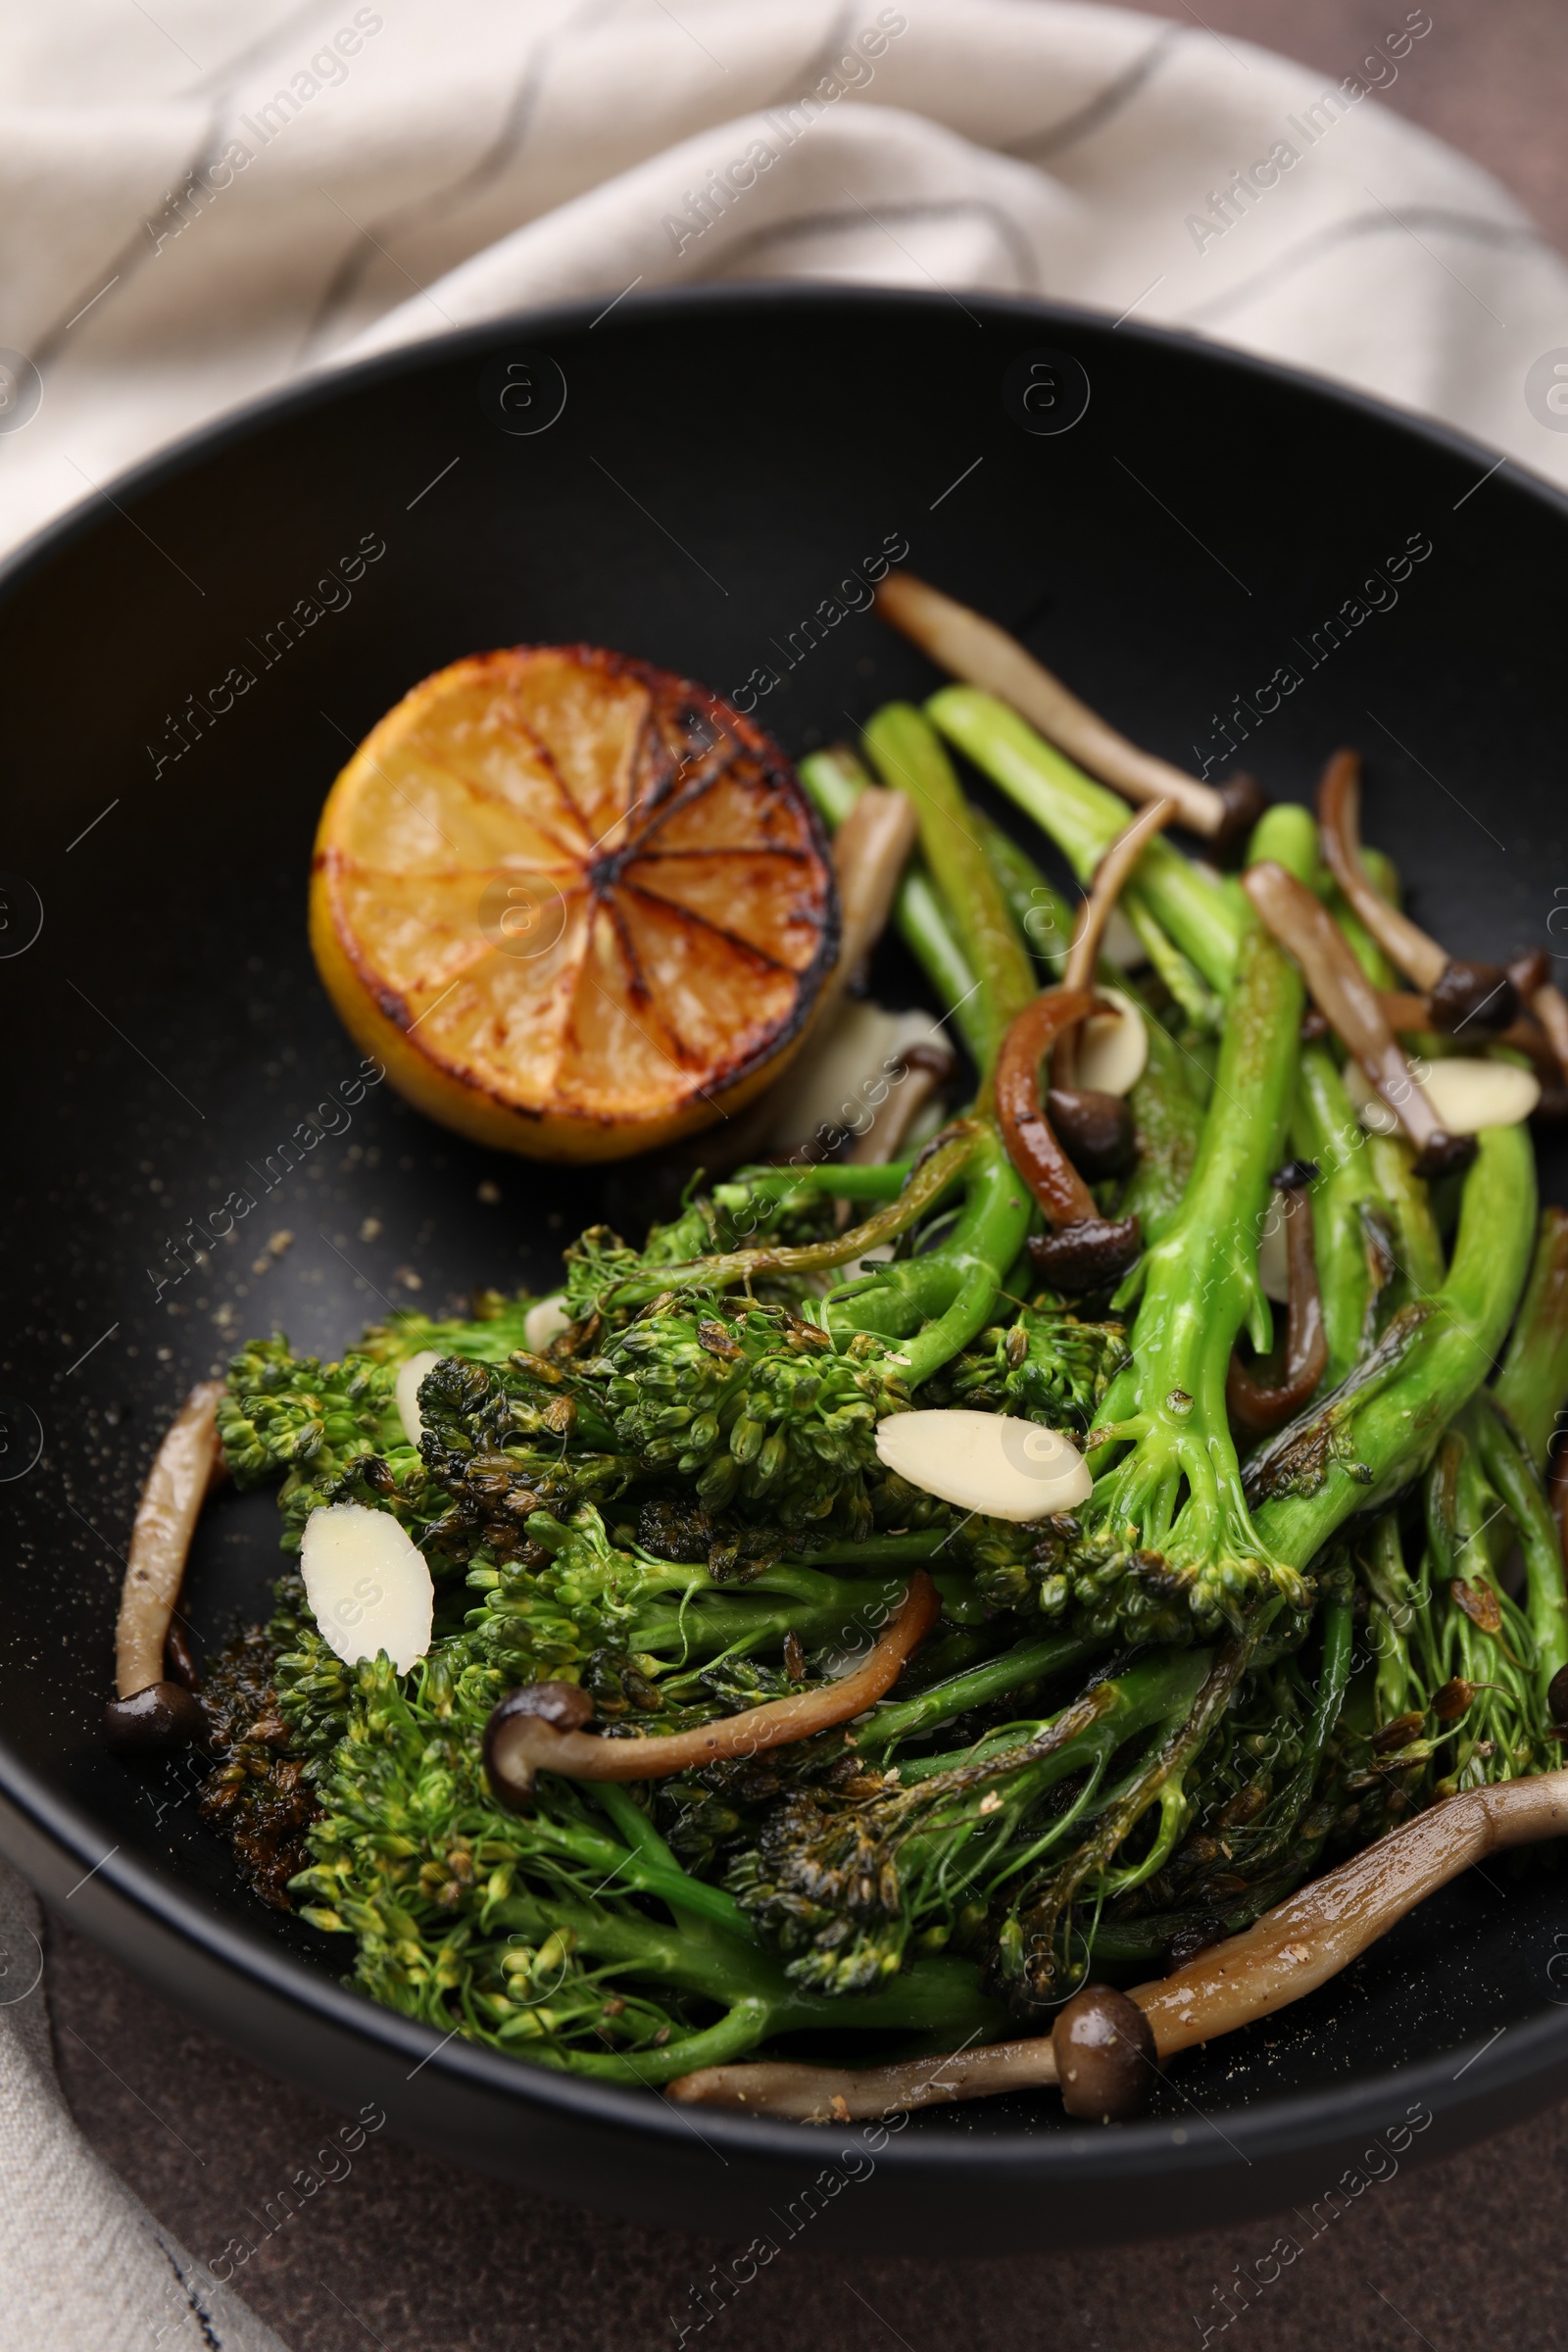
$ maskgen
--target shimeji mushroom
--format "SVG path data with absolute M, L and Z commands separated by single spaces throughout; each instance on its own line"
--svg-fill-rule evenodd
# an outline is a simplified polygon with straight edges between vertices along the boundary
M 859 1666 L 836 1680 L 676 1734 L 625 1740 L 595 1737 L 585 1728 L 593 1718 L 593 1700 L 579 1684 L 538 1681 L 512 1691 L 492 1710 L 484 1736 L 484 1766 L 497 1798 L 514 1812 L 532 1808 L 536 1776 L 541 1770 L 592 1782 L 641 1781 L 666 1777 L 804 1740 L 855 1717 L 882 1696 L 937 1622 L 942 1604 L 929 1575 L 917 1569 L 894 1616 Z
M 1183 824 L 1210 840 L 1221 854 L 1244 841 L 1263 808 L 1262 795 L 1252 778 L 1238 775 L 1216 790 L 1134 745 L 1090 709 L 999 625 L 906 571 L 892 571 L 876 591 L 876 611 L 954 676 L 997 695 L 1091 774 L 1135 802 L 1171 801 Z
M 1080 911 L 1061 986 L 1041 994 L 1014 1018 L 1003 1042 L 996 1074 L 997 1115 L 1011 1158 L 1054 1229 L 1028 1244 L 1036 1269 L 1057 1289 L 1072 1293 L 1104 1287 L 1128 1269 L 1143 1247 L 1137 1216 L 1103 1219 L 1086 1182 L 1125 1167 L 1136 1146 L 1126 1096 L 1142 1071 L 1149 1048 L 1141 1012 L 1123 991 L 1111 992 L 1109 1003 L 1091 994 L 1108 919 L 1149 842 L 1176 813 L 1173 799 L 1156 799 L 1121 831 L 1100 861 Z M 1109 1015 L 1109 1035 L 1084 1037 L 1091 1023 Z M 1052 1054 L 1052 1083 L 1042 1099 L 1041 1062 Z
M 1330 761 L 1320 785 L 1318 807 L 1323 856 L 1347 903 L 1390 958 L 1425 994 L 1431 1028 L 1451 1032 L 1467 1026 L 1502 1031 L 1514 1020 L 1519 999 L 1507 971 L 1495 964 L 1455 959 L 1373 886 L 1362 863 L 1359 833 L 1360 760 L 1356 754 L 1343 750 Z
M 1104 1219 L 1086 1181 L 1063 1149 L 1042 1099 L 1040 1065 L 1054 1044 L 1094 1008 L 1090 992 L 1061 988 L 1041 993 L 1011 1023 L 1003 1041 L 996 1072 L 996 1114 L 1010 1160 L 1052 1225 L 1051 1233 L 1030 1239 L 1030 1254 L 1040 1273 L 1059 1291 L 1076 1292 L 1104 1288 L 1125 1272 L 1139 1254 L 1143 1240 L 1137 1216 Z
M 1297 958 L 1314 1002 L 1392 1111 L 1418 1152 L 1417 1171 L 1426 1176 L 1468 1166 L 1476 1152 L 1473 1139 L 1449 1134 L 1415 1077 L 1386 1016 L 1378 992 L 1365 977 L 1344 933 L 1311 890 L 1277 862 L 1265 859 L 1250 867 L 1243 885 L 1273 936 Z
M 1133 1158 L 1136 1147 L 1132 1114 L 1126 1100 L 1147 1062 L 1148 1040 L 1141 1012 L 1124 991 L 1105 991 L 1082 1023 L 1064 1030 L 1055 1046 L 1047 1107 L 1053 1125 L 1081 1173 L 1092 1179 L 1118 1172 Z M 1092 990 L 1110 918 L 1149 840 L 1175 815 L 1175 802 L 1165 797 L 1150 804 L 1119 835 L 1097 865 L 1090 890 L 1080 907 L 1061 984 L 1068 991 Z
M 212 1381 L 195 1387 L 162 1442 L 139 1504 L 132 1533 L 116 1632 L 116 1696 L 105 1708 L 105 1732 L 110 1744 L 123 1752 L 159 1752 L 184 1743 L 200 1732 L 204 1722 L 198 1701 L 182 1684 L 165 1678 L 165 1650 L 196 1522 L 209 1486 L 222 1470 L 214 1416 L 222 1385 Z
M 880 2067 L 846 2069 L 807 2062 L 762 2062 L 704 2068 L 665 2086 L 672 2099 L 809 2122 L 838 2122 L 1056 2084 L 1077 2066 L 1084 2071 L 1070 2112 L 1120 2121 L 1152 2084 L 1155 2068 L 1185 2048 L 1254 2023 L 1320 1987 L 1375 1942 L 1429 1894 L 1499 1849 L 1568 1834 L 1568 1769 L 1467 1789 L 1446 1799 L 1296 1892 L 1241 1934 L 1210 1945 L 1166 1978 L 1119 1994 L 1088 1986 L 1059 2014 L 1054 2033 Z M 1070 2012 L 1093 1993 L 1094 2027 L 1069 2023 Z M 1122 2001 L 1142 2012 L 1153 2050 L 1126 2016 Z

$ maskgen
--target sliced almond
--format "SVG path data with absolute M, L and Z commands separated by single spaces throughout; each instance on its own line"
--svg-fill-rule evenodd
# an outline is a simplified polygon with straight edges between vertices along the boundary
M 1489 1128 L 1516 1124 L 1532 1115 L 1541 1099 L 1541 1086 L 1535 1074 L 1505 1061 L 1452 1055 L 1422 1064 L 1421 1088 L 1441 1127 L 1451 1136 L 1469 1136 Z M 1376 1095 L 1358 1062 L 1348 1058 L 1344 1075 L 1363 1128 L 1375 1134 L 1397 1134 L 1398 1122 L 1394 1110 Z
M 1148 1037 L 1143 1015 L 1133 1000 L 1120 990 L 1105 988 L 1098 994 L 1116 1010 L 1093 1013 L 1083 1022 L 1079 1037 L 1076 1086 L 1115 1096 L 1126 1096 L 1143 1073 L 1148 1057 Z
M 963 1509 L 1016 1522 L 1036 1520 L 1075 1506 L 1087 1498 L 1093 1484 L 1089 1469 L 1072 1442 L 1064 1435 L 1020 1418 L 956 1408 L 910 1411 L 887 1417 L 876 1429 L 877 1453 L 884 1465 L 907 1482 Z
M 1534 1073 L 1504 1061 L 1455 1056 L 1434 1060 L 1422 1085 L 1444 1128 L 1452 1136 L 1473 1135 L 1489 1128 L 1512 1125 L 1529 1118 L 1541 1100 L 1541 1085 Z
M 525 1347 L 531 1353 L 542 1354 L 558 1336 L 571 1325 L 572 1318 L 566 1310 L 564 1294 L 557 1294 L 538 1302 L 525 1315 L 523 1325 Z
M 417 1400 L 417 1391 L 424 1377 L 442 1358 L 438 1350 L 424 1349 L 411 1357 L 399 1371 L 395 1391 L 397 1408 L 409 1445 L 418 1447 L 422 1434 L 422 1421 Z
M 350 1503 L 321 1506 L 306 1520 L 300 1561 L 307 1596 L 320 1634 L 340 1658 L 352 1665 L 385 1650 L 398 1673 L 405 1674 L 428 1652 L 433 1619 L 433 1585 L 425 1559 L 397 1519 L 387 1512 Z
M 1132 971 L 1148 963 L 1149 957 L 1143 943 L 1129 918 L 1118 905 L 1110 909 L 1101 946 L 1102 958 L 1124 971 Z

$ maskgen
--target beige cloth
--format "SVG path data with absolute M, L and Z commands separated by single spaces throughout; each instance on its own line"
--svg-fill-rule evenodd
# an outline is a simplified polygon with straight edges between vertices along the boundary
M 1328 79 L 1200 26 L 1053 0 L 56 0 L 0 17 L 0 539 L 12 544 L 172 437 L 312 368 L 540 302 L 702 281 L 814 277 L 1054 296 L 1190 329 L 1326 373 L 1455 424 L 1551 477 L 1568 482 L 1568 438 L 1528 371 L 1568 340 L 1568 271 L 1488 174 L 1378 106 L 1373 88 L 1422 72 L 1425 11 L 1386 12 L 1400 30 Z M 14 1972 L 0 1984 L 0 2352 L 109 2352 L 155 2341 L 278 2352 L 277 2339 L 176 2246 L 78 2136 L 54 2079 L 41 1984 L 17 1997 Z M 39 1931 L 29 1896 L 0 1869 L 0 1941 L 20 1969 Z
M 1568 480 L 1568 418 L 1525 399 L 1530 366 L 1568 339 L 1568 271 L 1489 175 L 1379 105 L 1374 88 L 1423 73 L 1428 13 L 1388 11 L 1397 30 L 1325 78 L 1200 25 L 1048 0 L 606 0 L 162 1 L 154 12 L 108 0 L 58 0 L 0 22 L 0 340 L 38 370 L 0 380 L 0 545 L 25 534 L 153 447 L 311 366 L 546 300 L 712 279 L 811 276 L 1040 293 L 1179 325 L 1333 375 L 1454 423 L 1556 479 Z
M 85 2143 L 70 2114 L 56 2076 L 46 2005 L 46 1975 L 37 1903 L 22 1880 L 0 1861 L 0 2352 L 287 2352 L 280 2339 L 173 2239 Z

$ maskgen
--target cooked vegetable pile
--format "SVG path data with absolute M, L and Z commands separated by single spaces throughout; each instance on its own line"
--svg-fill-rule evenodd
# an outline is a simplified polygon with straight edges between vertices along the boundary
M 1542 971 L 1482 988 L 1435 949 L 1423 978 L 1386 956 L 1412 936 L 1388 859 L 1362 851 L 1341 769 L 1324 817 L 1285 805 L 1260 815 L 1239 878 L 1188 859 L 1151 822 L 1122 862 L 1139 976 L 1103 962 L 1105 890 L 1063 979 L 1075 918 L 1028 857 L 967 800 L 951 753 L 959 751 L 1040 827 L 1087 887 L 1129 823 L 1129 809 L 988 694 L 963 684 L 874 716 L 864 740 L 879 787 L 913 800 L 920 837 L 892 910 L 973 1057 L 969 1099 L 920 1152 L 892 1162 L 756 1164 L 707 1186 L 639 1246 L 595 1226 L 567 1250 L 561 1304 L 490 1296 L 462 1323 L 400 1315 L 332 1365 L 258 1341 L 234 1359 L 217 1419 L 237 1481 L 279 1479 L 285 1547 L 305 1560 L 279 1587 L 264 1698 L 254 1639 L 220 1689 L 225 1759 L 207 1805 L 242 1838 L 315 1801 L 291 1896 L 318 1931 L 354 1938 L 356 1982 L 398 2011 L 556 2068 L 649 2086 L 751 2053 L 896 2057 L 1040 2031 L 1088 1981 L 1130 1983 L 1182 1963 L 1438 1797 L 1556 1766 L 1568 1693 L 1563 1550 L 1542 1477 L 1568 1378 L 1568 1216 L 1539 1207 L 1527 1112 L 1540 1095 Z M 433 1585 L 433 1630 L 410 1671 L 320 1630 L 344 1508 L 398 1523 L 374 1557 L 395 1583 L 412 1542 Z M 830 830 L 875 779 L 844 751 L 805 761 L 801 776 Z M 1130 1091 L 1097 1089 L 1089 1018 L 1143 1025 Z M 1451 1060 L 1484 1071 L 1444 1091 L 1422 1079 Z M 1357 906 L 1335 878 L 1353 855 Z

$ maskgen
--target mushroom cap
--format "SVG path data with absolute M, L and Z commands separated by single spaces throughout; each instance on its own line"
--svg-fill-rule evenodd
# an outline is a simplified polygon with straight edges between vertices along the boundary
M 497 1800 L 508 1810 L 524 1813 L 532 1809 L 534 1766 L 519 1750 L 517 1725 L 541 1719 L 563 1733 L 581 1730 L 593 1719 L 593 1698 L 578 1685 L 563 1681 L 545 1681 L 518 1687 L 505 1695 L 490 1712 L 483 1737 L 482 1751 L 487 1780 Z
M 198 1738 L 206 1730 L 206 1720 L 199 1701 L 192 1692 L 173 1681 L 161 1681 L 123 1698 L 111 1699 L 105 1707 L 104 1727 L 107 1743 L 120 1753 L 153 1755 L 169 1753 Z
M 1122 1171 L 1137 1154 L 1136 1126 L 1129 1103 L 1119 1094 L 1076 1086 L 1069 1088 L 1050 1088 L 1046 1098 L 1047 1114 L 1060 1144 L 1081 1175 L 1092 1181 Z
M 1548 1711 L 1554 1723 L 1568 1723 L 1568 1666 L 1556 1671 L 1549 1684 L 1546 1694 Z
M 1085 1986 L 1062 2007 L 1054 2025 L 1052 2038 L 1065 2110 L 1076 2118 L 1106 2123 L 1125 2120 L 1141 2111 L 1154 2081 L 1155 2036 L 1145 2011 L 1125 1994 L 1107 1985 Z
M 1116 1219 L 1085 1218 L 1048 1234 L 1031 1236 L 1026 1249 L 1037 1271 L 1056 1290 L 1072 1295 L 1110 1288 L 1136 1260 L 1142 1249 L 1141 1224 L 1136 1214 Z
M 1428 993 L 1432 1024 L 1440 1032 L 1455 1033 L 1466 1027 L 1498 1032 L 1507 1028 L 1519 1011 L 1518 991 L 1510 973 L 1494 963 L 1451 958 Z

